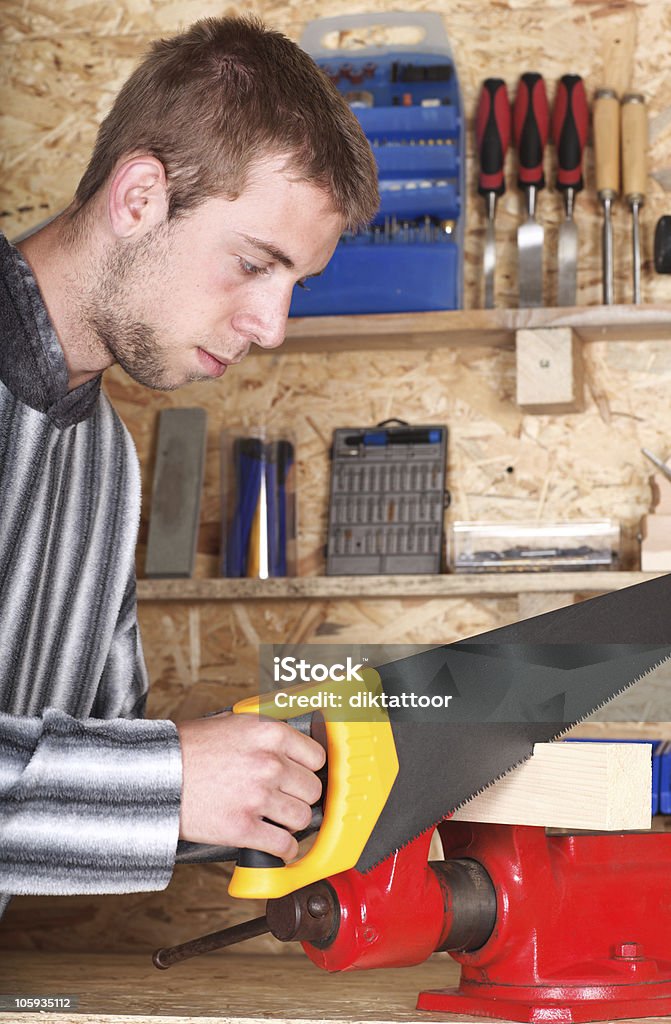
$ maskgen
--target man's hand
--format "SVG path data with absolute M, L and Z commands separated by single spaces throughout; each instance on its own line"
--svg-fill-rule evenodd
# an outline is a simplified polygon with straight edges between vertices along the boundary
M 319 799 L 322 784 L 314 773 L 325 763 L 325 752 L 317 742 L 283 722 L 247 714 L 223 713 L 214 717 L 184 722 L 177 725 L 182 749 L 183 775 L 180 827 L 180 838 L 189 841 L 262 850 L 289 861 L 297 855 L 299 844 L 291 833 L 306 828 L 311 819 L 311 805 Z

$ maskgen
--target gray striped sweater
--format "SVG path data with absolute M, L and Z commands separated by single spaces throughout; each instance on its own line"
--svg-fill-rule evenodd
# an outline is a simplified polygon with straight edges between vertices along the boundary
M 140 506 L 139 466 L 132 440 L 101 390 L 99 378 L 68 393 L 65 361 L 33 275 L 19 253 L 0 234 L 0 913 L 13 894 L 117 893 L 165 888 L 171 876 L 177 842 L 182 758 L 175 726 L 171 722 L 142 720 L 147 684 L 136 616 L 134 553 Z

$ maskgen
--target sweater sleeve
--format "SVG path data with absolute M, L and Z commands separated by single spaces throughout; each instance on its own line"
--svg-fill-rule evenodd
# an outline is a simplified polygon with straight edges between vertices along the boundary
M 162 890 L 170 881 L 178 836 L 181 756 L 176 727 L 169 721 L 77 720 L 58 710 L 48 709 L 38 718 L 0 715 L 0 891 L 12 894 L 54 895 Z
M 40 717 L 0 715 L 0 893 L 42 895 L 133 892 L 164 889 L 172 875 L 178 838 L 182 768 L 181 751 L 176 726 L 168 720 L 142 720 L 148 685 L 138 626 L 134 573 L 130 573 L 90 717 L 79 720 L 54 707 L 44 708 Z

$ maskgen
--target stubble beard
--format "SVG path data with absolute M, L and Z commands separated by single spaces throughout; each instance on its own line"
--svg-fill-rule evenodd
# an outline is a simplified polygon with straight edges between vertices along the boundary
M 161 225 L 129 249 L 118 244 L 111 250 L 98 274 L 95 289 L 88 295 L 84 316 L 87 327 L 121 367 L 134 381 L 153 390 L 172 391 L 191 380 L 174 380 L 170 375 L 157 330 L 150 322 L 133 315 L 132 309 L 126 309 L 129 295 L 136 294 L 139 287 L 151 288 L 149 281 L 143 285 L 142 280 L 150 269 L 152 274 L 166 272 L 167 261 L 166 242 L 169 228 Z

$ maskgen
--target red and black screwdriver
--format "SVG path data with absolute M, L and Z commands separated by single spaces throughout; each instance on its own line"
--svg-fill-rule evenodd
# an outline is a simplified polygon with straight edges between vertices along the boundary
M 486 200 L 487 221 L 483 261 L 484 291 L 484 308 L 494 308 L 494 285 L 496 258 L 495 235 L 495 215 L 497 198 L 505 193 L 504 165 L 506 152 L 510 141 L 511 121 L 511 111 L 505 84 L 501 78 L 488 78 L 483 82 L 476 115 L 476 139 L 480 169 L 478 181 L 478 191 Z
M 578 239 L 577 227 L 573 215 L 575 195 L 583 188 L 582 162 L 589 124 L 589 109 L 582 77 L 566 73 L 559 81 L 553 109 L 552 132 L 557 158 L 557 187 L 564 195 L 565 217 L 560 226 L 558 236 L 558 286 L 557 305 L 562 306 L 573 306 L 576 301 Z
M 544 229 L 535 217 L 537 193 L 545 186 L 543 158 L 548 135 L 550 117 L 544 82 L 540 73 L 526 72 L 521 76 L 516 94 L 513 115 L 513 128 L 519 163 L 518 182 L 526 197 L 526 219 L 518 228 L 519 303 L 523 308 L 543 305 L 543 253 Z

